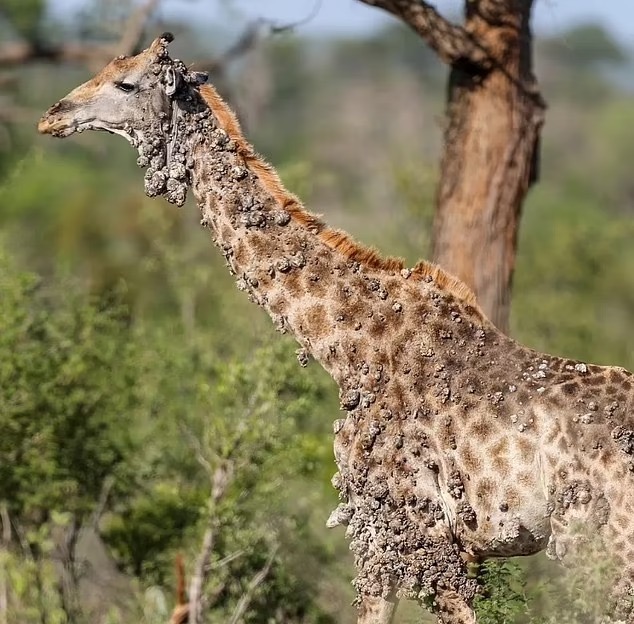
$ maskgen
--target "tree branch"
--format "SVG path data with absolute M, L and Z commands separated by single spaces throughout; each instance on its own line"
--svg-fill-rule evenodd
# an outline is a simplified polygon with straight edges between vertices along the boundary
M 111 491 L 115 483 L 115 478 L 111 475 L 104 477 L 102 484 L 98 501 L 91 516 L 90 522 L 90 526 L 96 533 L 98 531 L 99 524 L 104 513 L 105 513 Z
M 218 57 L 202 61 L 195 63 L 195 69 L 217 75 L 222 74 L 231 63 L 255 48 L 266 36 L 274 31 L 270 24 L 261 20 L 257 20 L 247 25 L 244 30 L 232 44 Z
M 265 565 L 252 579 L 243 595 L 242 595 L 228 624 L 238 624 L 246 611 L 251 601 L 256 588 L 264 581 L 270 570 L 279 547 L 276 545 L 272 550 L 267 560 Z
M 215 539 L 215 522 L 210 518 L 210 524 L 206 529 L 203 538 L 200 551 L 196 561 L 194 572 L 191 580 L 189 592 L 189 623 L 194 624 L 199 624 L 202 609 L 202 589 L 207 575 L 207 571 Z
M 384 10 L 401 19 L 423 38 L 432 50 L 434 50 L 441 60 L 451 65 L 466 61 L 475 65 L 488 66 L 488 52 L 480 45 L 461 27 L 454 24 L 445 18 L 430 3 L 419 0 L 358 0 L 363 3 Z
M 172 613 L 170 624 L 180 624 L 186 622 L 190 624 L 200 624 L 203 606 L 203 588 L 209 572 L 211 557 L 215 541 L 217 525 L 217 520 L 214 514 L 216 505 L 224 495 L 231 481 L 233 467 L 230 461 L 223 461 L 210 475 L 211 484 L 208 522 L 196 561 L 189 588 L 189 597 L 186 604 L 177 604 Z M 209 467 L 209 463 L 205 460 L 202 466 Z M 179 597 L 178 602 L 182 603 L 182 598 Z
M 79 577 L 77 567 L 76 550 L 81 528 L 80 523 L 74 515 L 71 522 L 58 546 L 58 551 L 62 566 L 62 570 L 59 579 L 59 591 L 62 609 L 66 615 L 68 621 L 71 622 L 77 621 L 80 617 L 82 609 L 80 605 L 78 588 L 79 586 Z
M 57 45 L 48 45 L 38 41 L 32 42 L 15 42 L 6 44 L 0 47 L 0 66 L 15 66 L 34 61 L 59 62 L 86 64 L 90 66 L 111 56 L 111 46 L 100 46 L 71 43 L 64 43 Z
M 189 624 L 198 624 L 201 618 L 203 597 L 202 590 L 207 577 L 210 561 L 215 539 L 215 533 L 217 521 L 214 515 L 215 507 L 226 491 L 231 479 L 232 467 L 229 462 L 222 462 L 216 469 L 211 477 L 212 486 L 210 496 L 209 514 L 210 514 L 208 526 L 204 534 L 202 543 L 190 584 L 189 597 Z
M 140 44 L 143 38 L 147 24 L 152 14 L 159 4 L 159 0 L 147 0 L 145 3 L 140 5 L 128 18 L 125 25 L 119 42 L 114 46 L 115 52 L 112 56 L 123 55 L 131 55 L 139 51 Z
M 51 45 L 36 39 L 29 41 L 18 41 L 5 44 L 0 47 L 0 66 L 16 66 L 36 61 L 74 63 L 87 65 L 93 71 L 100 69 L 115 56 L 123 54 L 131 54 L 137 50 L 140 45 L 147 23 L 158 4 L 159 0 L 147 0 L 130 15 L 121 29 L 122 34 L 118 41 L 110 44 L 100 45 L 66 42 L 55 45 Z
M 185 585 L 186 580 L 185 575 L 184 563 L 182 555 L 179 553 L 176 558 L 176 579 L 177 583 L 176 600 L 176 605 L 171 615 L 169 624 L 186 624 L 189 618 L 189 606 L 186 598 Z

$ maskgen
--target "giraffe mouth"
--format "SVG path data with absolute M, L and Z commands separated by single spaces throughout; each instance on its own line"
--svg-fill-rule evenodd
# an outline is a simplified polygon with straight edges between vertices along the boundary
M 77 126 L 73 123 L 69 123 L 61 119 L 52 119 L 47 115 L 46 115 L 40 119 L 37 128 L 39 133 L 44 134 L 49 134 L 55 137 L 62 138 L 68 137 L 78 130 Z
M 46 113 L 40 120 L 37 128 L 39 133 L 46 134 L 59 138 L 65 138 L 70 136 L 75 133 L 80 133 L 90 130 L 99 130 L 104 131 L 121 136 L 136 147 L 140 141 L 139 133 L 132 132 L 115 126 L 105 124 L 94 118 L 86 120 L 80 122 L 75 120 L 66 120 Z
M 80 121 L 75 119 L 66 119 L 54 115 L 46 114 L 40 120 L 38 124 L 38 132 L 42 134 L 48 134 L 58 138 L 65 138 L 75 133 L 81 133 L 87 130 L 106 130 L 110 131 L 111 129 L 105 127 L 94 118 L 91 118 Z

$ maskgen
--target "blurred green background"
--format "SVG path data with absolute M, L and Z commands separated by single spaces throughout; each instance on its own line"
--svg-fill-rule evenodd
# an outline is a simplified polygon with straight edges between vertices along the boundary
M 246 600 L 241 621 L 249 623 L 353 623 L 352 561 L 342 530 L 326 531 L 325 520 L 338 501 L 329 481 L 334 470 L 330 424 L 339 414 L 335 387 L 315 363 L 302 370 L 295 361 L 293 341 L 274 332 L 267 317 L 238 292 L 216 249 L 198 226 L 195 205 L 181 209 L 145 198 L 133 151 L 117 137 L 89 134 L 62 142 L 36 136 L 35 122 L 43 111 L 91 73 L 83 66 L 35 62 L 0 70 L 0 517 L 0 624 L 166 623 L 175 601 L 175 558 L 181 552 L 190 578 L 206 532 L 214 538 L 206 588 L 206 622 L 229 622 Z M 311 210 L 389 255 L 402 255 L 411 263 L 427 254 L 442 127 L 446 71 L 415 35 L 396 23 L 357 36 L 306 36 L 301 29 L 261 41 L 226 67 L 218 86 L 239 112 L 249 137 Z M 524 208 L 513 297 L 512 335 L 532 347 L 583 360 L 634 368 L 634 112 L 633 55 L 600 26 L 588 22 L 537 39 L 536 68 L 549 107 L 543 138 L 541 179 Z M 110 40 L 131 7 L 124 1 L 79 3 L 52 16 L 45 0 L 0 0 L 0 44 L 35 37 L 51 44 L 65 39 L 91 44 Z M 541 556 L 486 569 L 492 600 L 481 612 L 483 622 L 538 622 L 553 616 L 561 597 L 543 580 L 558 573 Z M 186 61 L 219 56 L 234 39 L 219 20 L 192 26 L 171 14 L 148 27 L 148 38 L 167 26 L 176 33 L 175 52 Z M 566 590 L 579 615 L 556 622 L 589 621 L 596 597 L 585 581 Z M 421 611 L 407 604 L 397 614 L 398 623 L 420 621 Z M 210 492 L 218 475 L 227 477 L 226 491 L 215 502 Z M 266 578 L 250 589 L 253 578 L 266 567 Z

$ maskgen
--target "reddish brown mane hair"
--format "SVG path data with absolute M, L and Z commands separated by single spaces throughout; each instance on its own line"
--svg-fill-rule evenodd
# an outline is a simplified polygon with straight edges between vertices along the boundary
M 264 188 L 277 202 L 283 208 L 290 213 L 292 219 L 319 237 L 323 243 L 350 259 L 373 269 L 396 272 L 405 268 L 402 258 L 382 257 L 377 250 L 357 243 L 347 233 L 329 227 L 320 219 L 306 210 L 297 197 L 288 191 L 283 185 L 276 171 L 255 152 L 244 136 L 237 118 L 212 85 L 205 85 L 200 88 L 202 96 L 213 112 L 219 124 L 236 143 L 239 151 L 246 164 L 257 177 Z M 441 288 L 446 290 L 472 306 L 477 306 L 475 296 L 468 286 L 436 265 L 421 260 L 412 270 L 412 275 L 423 279 L 429 277 Z

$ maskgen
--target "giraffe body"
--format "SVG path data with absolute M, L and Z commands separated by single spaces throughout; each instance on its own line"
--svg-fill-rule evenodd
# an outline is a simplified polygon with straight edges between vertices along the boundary
M 342 501 L 328 520 L 329 526 L 345 525 L 358 568 L 359 624 L 390 622 L 398 595 L 433 601 L 442 622 L 476 622 L 471 606 L 478 585 L 466 572 L 465 556 L 475 558 L 531 554 L 544 549 L 555 558 L 566 558 L 584 537 L 578 526 L 603 540 L 620 573 L 614 592 L 618 613 L 632 621 L 631 594 L 634 575 L 634 376 L 622 369 L 596 366 L 537 353 L 506 337 L 485 318 L 468 287 L 425 261 L 410 270 L 397 260 L 383 258 L 308 214 L 245 140 L 235 117 L 212 87 L 200 86 L 202 78 L 168 56 L 166 36 L 135 57 L 116 59 L 97 76 L 51 108 L 40 123 L 40 131 L 66 137 L 75 130 L 95 128 L 123 134 L 139 151 L 139 164 L 146 167 L 145 191 L 181 205 L 191 185 L 201 212 L 201 223 L 210 229 L 241 289 L 270 314 L 279 331 L 292 333 L 301 345 L 300 362 L 310 353 L 338 383 L 344 418 L 334 422 L 337 475 L 332 479 Z M 137 85 L 123 104 L 117 85 L 123 81 Z

